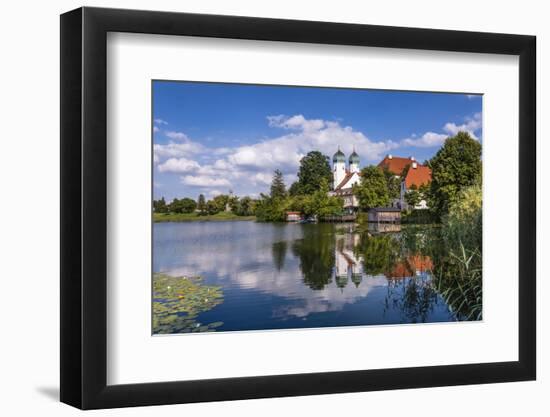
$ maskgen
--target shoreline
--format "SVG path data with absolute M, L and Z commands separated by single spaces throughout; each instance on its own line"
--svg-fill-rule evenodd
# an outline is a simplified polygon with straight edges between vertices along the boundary
M 153 223 L 176 222 L 206 222 L 229 221 L 255 221 L 257 216 L 239 216 L 232 214 L 220 213 L 213 215 L 198 215 L 195 213 L 185 213 L 177 214 L 173 213 L 167 214 L 159 214 L 153 213 Z

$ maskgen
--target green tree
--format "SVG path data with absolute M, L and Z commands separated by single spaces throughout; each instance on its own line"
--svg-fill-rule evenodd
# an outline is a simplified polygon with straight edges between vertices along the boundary
M 213 200 L 209 200 L 206 204 L 206 213 L 210 215 L 213 215 L 218 213 L 219 211 L 220 213 L 219 205 Z
M 205 198 L 203 194 L 200 194 L 198 198 L 198 200 L 197 207 L 201 215 L 205 214 L 206 210 L 206 202 Z
M 421 202 L 422 198 L 422 195 L 415 184 L 413 184 L 407 191 L 405 195 L 405 200 L 406 202 L 410 207 L 412 209 Z
M 385 176 L 382 170 L 375 166 L 370 165 L 361 170 L 361 183 L 354 185 L 354 193 L 358 198 L 361 209 L 365 211 L 374 207 L 384 207 L 389 205 L 389 199 L 387 183 Z
M 154 212 L 159 213 L 167 213 L 168 211 L 168 206 L 165 201 L 164 197 L 160 197 L 162 198 L 159 200 L 153 200 L 153 208 Z
M 340 214 L 343 208 L 343 202 L 341 198 L 328 195 L 329 191 L 329 187 L 326 179 L 321 179 L 321 181 L 318 190 L 313 193 L 310 198 L 306 200 L 303 210 L 307 216 L 316 215 L 322 218 L 323 217 Z
M 233 195 L 230 195 L 228 198 L 228 204 L 231 212 L 236 213 L 238 212 L 240 202 L 238 197 Z
M 235 213 L 240 216 L 250 216 L 254 214 L 254 202 L 250 197 L 246 196 L 242 198 L 241 198 L 238 203 L 236 207 Z
M 270 190 L 270 194 L 271 198 L 285 198 L 287 194 L 286 187 L 284 181 L 282 172 L 278 169 L 275 169 Z
M 193 199 L 189 198 L 185 198 L 181 199 L 174 198 L 172 202 L 170 203 L 169 208 L 170 212 L 177 213 L 190 213 L 194 211 L 196 207 L 196 203 Z
M 212 203 L 215 207 L 216 212 L 220 212 L 225 211 L 230 199 L 231 198 L 227 195 L 223 194 L 216 196 L 212 199 Z
M 325 180 L 329 185 L 332 180 L 332 174 L 329 162 L 329 158 L 318 151 L 311 151 L 300 160 L 300 165 L 298 173 L 298 180 L 292 184 L 290 191 L 290 195 L 307 194 L 311 194 L 318 190 L 322 180 Z
M 470 136 L 467 132 L 459 132 L 456 136 L 448 138 L 444 145 L 430 161 L 429 165 L 432 171 L 432 181 L 430 185 L 429 196 L 429 207 L 434 210 L 437 215 L 441 217 L 448 213 L 451 205 L 456 202 L 459 194 L 463 188 L 478 184 L 481 184 L 482 168 L 481 157 L 481 144 Z
M 261 198 L 257 202 L 255 208 L 255 214 L 259 221 L 266 221 L 277 222 L 286 220 L 286 213 L 288 206 L 289 200 L 284 198 L 273 198 L 270 196 L 261 193 Z
M 179 202 L 181 203 L 182 211 L 185 213 L 190 213 L 194 212 L 197 206 L 197 204 L 193 199 L 189 198 L 184 198 Z
M 400 196 L 401 177 L 394 174 L 385 166 L 383 169 L 384 176 L 386 180 L 388 192 L 388 196 L 390 199 L 398 199 Z
M 290 196 L 297 196 L 302 194 L 301 189 L 301 187 L 298 181 L 294 181 L 289 188 L 288 193 L 289 191 Z

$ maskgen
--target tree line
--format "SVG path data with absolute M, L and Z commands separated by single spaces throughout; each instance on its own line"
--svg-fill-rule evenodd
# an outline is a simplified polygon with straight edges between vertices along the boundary
M 261 194 L 261 198 L 257 202 L 255 214 L 260 221 L 285 221 L 287 211 L 294 211 L 302 213 L 306 217 L 315 217 L 322 218 L 328 216 L 341 214 L 343 210 L 343 201 L 339 198 L 329 195 L 330 188 L 332 181 L 332 174 L 329 162 L 329 158 L 318 151 L 311 151 L 301 159 L 296 181 L 287 190 L 282 172 L 275 169 L 269 194 Z
M 178 214 L 183 213 L 196 213 L 199 215 L 212 215 L 228 210 L 239 216 L 250 216 L 254 215 L 256 200 L 247 196 L 240 198 L 231 194 L 224 194 L 216 196 L 208 201 L 204 195 L 200 194 L 197 201 L 187 197 L 182 199 L 174 198 L 171 203 L 166 203 L 164 197 L 153 201 L 153 209 L 155 213 L 163 214 L 174 213 Z
M 311 151 L 301 159 L 296 181 L 287 188 L 282 171 L 278 169 L 274 171 L 269 193 L 262 193 L 257 200 L 247 196 L 240 198 L 231 194 L 219 195 L 207 201 L 202 193 L 196 201 L 190 198 L 175 199 L 167 204 L 164 198 L 153 201 L 153 208 L 156 213 L 191 213 L 196 212 L 200 215 L 210 215 L 229 210 L 239 216 L 255 216 L 262 221 L 285 221 L 287 211 L 297 211 L 308 217 L 315 216 L 319 218 L 343 214 L 343 200 L 336 196 L 330 196 L 329 191 L 338 184 L 332 184 L 332 173 L 329 161 L 329 157 L 318 151 Z M 450 207 L 460 199 L 461 194 L 466 188 L 481 184 L 481 145 L 466 132 L 459 132 L 456 136 L 448 138 L 434 157 L 424 163 L 432 170 L 432 182 L 421 187 L 411 186 L 404 198 L 412 208 L 425 199 L 431 212 L 440 221 L 449 213 Z M 399 199 L 401 183 L 411 166 L 409 164 L 400 176 L 374 165 L 369 165 L 360 170 L 361 182 L 353 186 L 353 192 L 359 203 L 359 211 L 365 212 L 374 207 L 388 207 L 394 199 Z

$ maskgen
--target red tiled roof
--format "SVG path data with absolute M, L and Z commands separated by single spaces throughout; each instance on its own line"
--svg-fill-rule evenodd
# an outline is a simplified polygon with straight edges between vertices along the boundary
M 433 269 L 433 263 L 431 257 L 427 256 L 418 255 L 414 255 L 408 257 L 405 261 L 397 263 L 392 269 L 384 274 L 389 278 L 396 279 L 401 278 L 405 278 L 414 276 L 417 271 L 421 272 L 430 271 Z
M 391 158 L 388 154 L 378 165 L 378 167 L 383 169 L 386 168 L 395 175 L 401 175 L 404 169 L 414 161 L 413 159 L 393 156 Z
M 416 169 L 412 165 L 409 169 L 405 178 L 405 184 L 408 190 L 413 184 L 417 187 L 430 183 L 432 179 L 431 169 L 418 163 Z

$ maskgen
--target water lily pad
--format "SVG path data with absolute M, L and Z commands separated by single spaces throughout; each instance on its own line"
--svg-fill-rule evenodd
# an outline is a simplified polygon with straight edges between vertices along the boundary
M 160 334 L 215 331 L 215 329 L 223 325 L 223 321 L 210 324 L 197 322 L 197 318 L 200 313 L 210 310 L 223 302 L 223 293 L 220 286 L 207 286 L 202 283 L 202 277 L 173 277 L 163 274 L 154 274 L 153 279 L 153 333 Z

